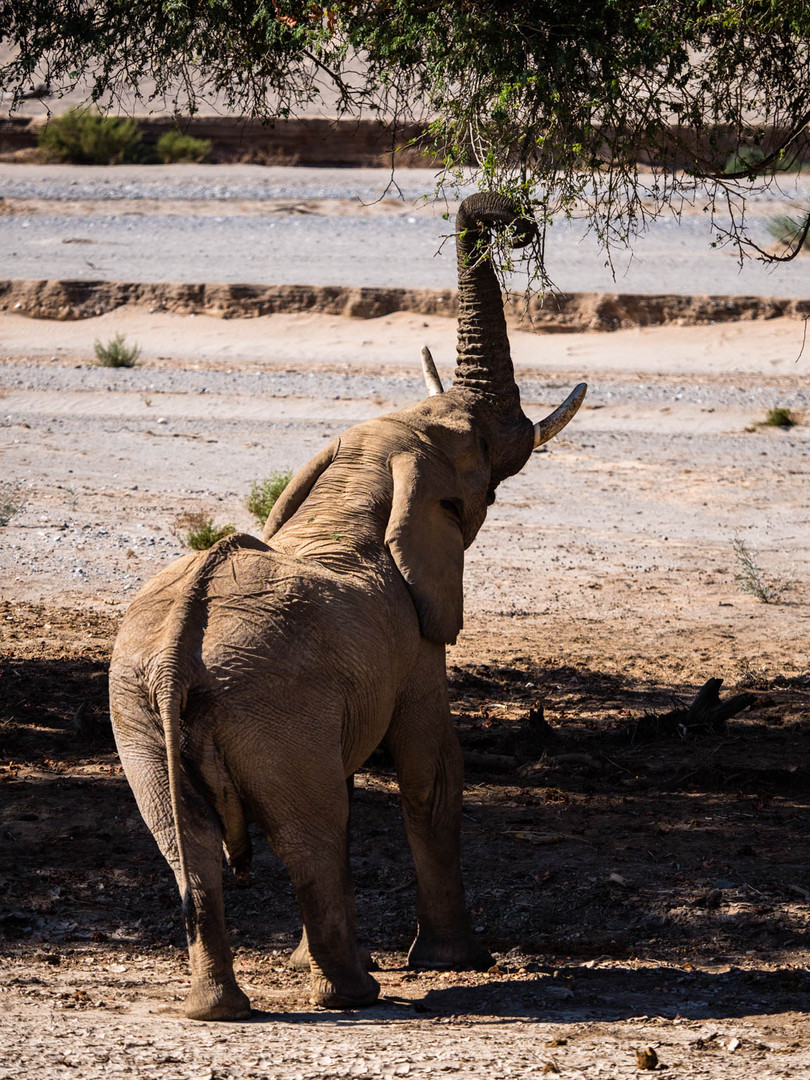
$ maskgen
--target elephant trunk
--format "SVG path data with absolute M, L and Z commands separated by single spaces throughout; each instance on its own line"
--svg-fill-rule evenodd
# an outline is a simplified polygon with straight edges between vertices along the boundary
M 519 409 L 519 392 L 515 382 L 500 285 L 492 265 L 489 247 L 489 231 L 494 226 L 514 226 L 513 247 L 522 247 L 536 234 L 536 222 L 522 216 L 512 200 L 498 193 L 480 192 L 463 200 L 457 214 L 458 304 L 458 325 L 457 364 L 454 386 L 477 390 L 492 397 L 499 412 L 510 414 Z

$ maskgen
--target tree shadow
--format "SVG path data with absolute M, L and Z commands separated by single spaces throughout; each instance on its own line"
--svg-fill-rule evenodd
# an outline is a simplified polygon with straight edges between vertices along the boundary
M 804 887 L 810 852 L 810 814 L 801 749 L 810 745 L 804 686 L 772 686 L 750 717 L 733 722 L 728 733 L 690 740 L 670 738 L 622 744 L 623 708 L 672 707 L 672 688 L 627 686 L 621 679 L 586 670 L 536 668 L 531 673 L 544 693 L 563 692 L 581 705 L 571 706 L 560 734 L 604 762 L 600 772 L 574 764 L 546 767 L 534 776 L 470 773 L 462 829 L 468 900 L 475 925 L 490 948 L 504 953 L 515 946 L 534 956 L 582 959 L 647 957 L 655 961 L 693 956 L 739 956 L 752 950 L 793 953 L 810 945 L 810 893 Z M 3 660 L 0 744 L 11 767 L 0 790 L 0 836 L 8 852 L 0 885 L 0 933 L 23 946 L 78 941 L 184 945 L 174 880 L 138 813 L 109 739 L 105 662 L 80 656 L 51 660 Z M 415 885 L 392 771 L 383 767 L 361 775 L 355 796 L 352 862 L 361 930 L 371 947 L 405 950 L 413 937 Z M 254 883 L 243 889 L 225 872 L 228 917 L 235 944 L 255 949 L 290 948 L 296 937 L 299 915 L 286 872 L 262 839 L 257 836 Z M 524 670 L 500 668 L 475 671 L 463 694 L 478 711 L 461 732 L 463 744 L 475 727 L 484 738 L 495 739 L 521 718 L 483 728 L 484 711 L 498 697 L 531 703 L 536 695 Z

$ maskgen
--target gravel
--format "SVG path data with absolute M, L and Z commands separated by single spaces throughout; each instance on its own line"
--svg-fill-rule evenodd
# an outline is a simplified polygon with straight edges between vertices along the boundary
M 315 391 L 320 398 L 366 402 L 376 395 L 397 403 L 396 408 L 420 400 L 424 392 L 424 383 L 421 377 L 390 376 L 382 372 L 374 375 L 342 374 L 319 372 L 158 370 L 143 368 L 113 370 L 94 366 L 52 366 L 7 363 L 2 366 L 2 385 L 7 389 L 31 391 L 99 391 L 137 393 L 227 394 L 284 398 L 310 397 Z M 722 384 L 717 385 L 681 383 L 656 379 L 632 382 L 602 378 L 589 389 L 588 406 L 693 404 L 710 408 L 757 410 L 773 407 L 776 398 L 786 407 L 797 410 L 810 409 L 810 390 L 799 388 L 781 390 L 767 384 L 745 387 Z M 558 403 L 560 378 L 532 379 L 522 376 L 520 382 L 524 401 Z
M 387 170 L 286 169 L 251 166 L 95 167 L 0 166 L 0 190 L 12 212 L 3 217 L 0 277 L 136 281 L 294 283 L 453 289 L 457 281 L 453 246 L 444 241 L 453 225 L 442 217 L 444 203 L 423 204 L 423 197 L 433 191 L 436 176 L 429 170 L 404 170 L 395 177 L 404 197 L 401 213 L 370 214 L 362 205 L 398 193 Z M 593 235 L 585 235 L 584 221 L 557 219 L 549 229 L 546 246 L 548 268 L 557 286 L 564 291 L 810 296 L 810 280 L 804 259 L 769 267 L 749 258 L 741 268 L 733 250 L 718 246 L 708 215 L 688 209 L 681 221 L 669 215 L 651 223 L 630 252 L 617 245 L 613 250 L 611 267 Z M 753 198 L 747 222 L 757 242 L 769 247 L 768 220 L 789 208 L 784 197 Z M 321 201 L 315 212 L 240 213 L 239 202 L 259 200 Z M 54 199 L 90 203 L 82 216 L 49 212 L 46 204 Z M 116 200 L 165 200 L 162 206 L 114 213 Z M 195 215 L 191 200 L 222 203 L 222 215 Z M 789 177 L 785 182 L 786 196 L 804 199 L 806 186 Z M 13 199 L 41 199 L 40 208 L 12 207 Z M 345 199 L 355 202 L 359 213 L 346 212 Z M 524 279 L 517 273 L 510 284 L 519 289 Z

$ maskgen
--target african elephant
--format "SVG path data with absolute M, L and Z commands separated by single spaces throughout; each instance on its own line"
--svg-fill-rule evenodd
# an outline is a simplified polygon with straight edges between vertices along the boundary
M 182 898 L 192 977 L 184 1015 L 199 1019 L 237 1019 L 249 1015 L 249 1001 L 236 983 L 223 918 L 222 847 L 238 875 L 249 866 L 248 822 L 257 823 L 289 870 L 303 916 L 305 938 L 297 954 L 309 948 L 314 1003 L 329 1007 L 366 1006 L 380 991 L 358 948 L 347 854 L 348 780 L 382 741 L 394 759 L 417 880 L 417 932 L 408 957 L 412 968 L 486 969 L 493 960 L 471 932 L 464 901 L 459 850 L 463 761 L 448 707 L 445 650 L 461 629 L 463 552 L 473 542 L 501 480 L 519 471 L 536 447 L 560 431 L 585 396 L 583 384 L 546 420 L 534 426 L 522 412 L 513 373 L 500 288 L 489 258 L 480 254 L 493 226 L 511 225 L 515 247 L 529 242 L 536 227 L 501 196 L 481 193 L 464 200 L 457 217 L 459 273 L 458 364 L 453 385 L 445 394 L 428 358 L 428 400 L 358 425 L 336 438 L 293 478 L 267 520 L 261 540 L 239 534 L 173 563 L 142 590 L 128 610 L 115 645 L 110 672 L 111 714 L 120 756 L 142 814 L 176 877 Z

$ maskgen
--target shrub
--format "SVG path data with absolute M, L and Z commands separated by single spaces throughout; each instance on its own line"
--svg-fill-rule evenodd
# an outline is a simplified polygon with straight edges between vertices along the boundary
M 776 407 L 769 409 L 764 422 L 764 426 L 773 426 L 783 428 L 789 428 L 795 426 L 798 422 L 790 408 L 782 407 Z
M 263 526 L 276 501 L 288 484 L 292 476 L 292 471 L 274 472 L 262 481 L 252 483 L 251 490 L 246 500 L 246 506 L 248 510 L 254 517 L 260 526 Z
M 754 168 L 765 156 L 763 152 L 759 147 L 751 146 L 741 146 L 730 154 L 727 159 L 723 170 L 725 174 L 730 174 Z
M 728 174 L 745 171 L 754 168 L 765 158 L 766 154 L 760 147 L 743 145 L 731 153 L 725 162 L 724 173 Z M 767 172 L 771 170 L 786 173 L 801 171 L 802 163 L 795 154 L 785 153 L 768 167 Z
M 184 513 L 175 522 L 175 533 L 187 547 L 197 550 L 206 550 L 225 537 L 233 534 L 236 530 L 232 524 L 216 525 L 213 519 L 203 511 Z
M 188 162 L 202 162 L 208 155 L 211 148 L 211 141 L 207 139 L 200 139 L 176 130 L 170 130 L 161 135 L 156 144 L 156 154 L 165 163 Z
M 736 536 L 732 541 L 732 547 L 739 569 L 735 577 L 741 591 L 746 592 L 754 596 L 763 603 L 778 603 L 782 596 L 793 584 L 790 580 L 780 577 L 767 577 L 758 565 L 756 561 L 755 553 L 751 551 L 740 537 Z
M 49 157 L 76 164 L 94 164 L 107 165 L 138 162 L 141 158 L 142 144 L 140 129 L 135 121 L 127 117 L 104 116 L 94 110 L 78 108 L 61 115 L 51 117 L 47 125 L 39 134 L 38 145 Z
M 119 333 L 115 337 L 104 343 L 97 339 L 94 344 L 94 349 L 98 366 L 118 368 L 129 368 L 134 367 L 140 354 L 140 348 L 137 344 L 129 346 L 125 345 L 125 336 Z
M 1 482 L 0 487 L 0 528 L 8 525 L 12 518 L 23 509 L 26 504 L 26 498 L 18 484 L 9 482 Z

